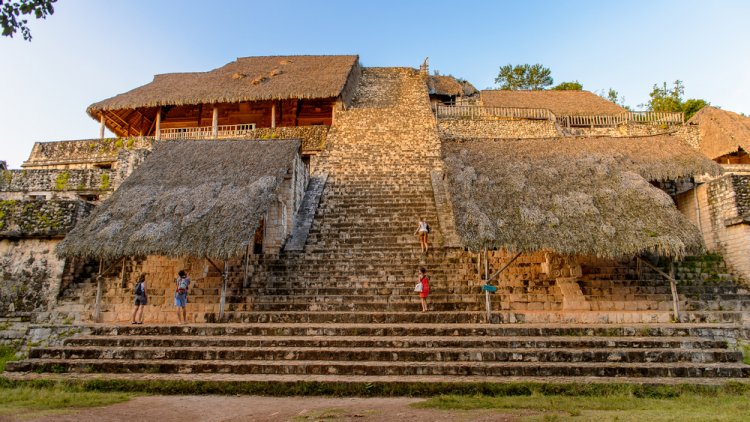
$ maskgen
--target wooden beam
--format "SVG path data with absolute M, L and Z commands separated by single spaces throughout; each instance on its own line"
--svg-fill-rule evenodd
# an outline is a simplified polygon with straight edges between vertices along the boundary
M 157 110 L 157 113 L 155 121 L 156 128 L 155 131 L 155 136 L 156 140 L 160 140 L 161 138 L 161 121 L 162 109 L 160 106 Z
M 102 112 L 100 118 L 100 122 L 99 137 L 100 139 L 104 139 L 105 129 L 105 119 L 104 112 Z
M 276 106 L 275 101 L 272 105 L 271 112 L 271 128 L 275 128 L 276 126 L 276 115 L 275 117 L 276 111 Z
M 218 137 L 218 121 L 219 111 L 218 106 L 215 105 L 213 108 L 212 121 L 212 137 L 215 139 L 219 138 Z

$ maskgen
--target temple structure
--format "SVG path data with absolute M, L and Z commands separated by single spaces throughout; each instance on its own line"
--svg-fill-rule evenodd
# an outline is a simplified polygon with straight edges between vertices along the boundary
M 98 139 L 36 143 L 22 170 L 3 170 L 0 186 L 0 243 L 5 317 L 43 322 L 81 324 L 102 348 L 70 342 L 41 349 L 28 360 L 9 366 L 16 371 L 44 371 L 56 364 L 71 371 L 113 372 L 105 350 L 113 340 L 104 328 L 130 322 L 134 282 L 143 274 L 148 278 L 147 323 L 173 324 L 174 276 L 185 268 L 193 280 L 187 312 L 193 326 L 184 330 L 199 350 L 185 350 L 189 363 L 176 363 L 172 352 L 156 353 L 161 336 L 178 336 L 169 325 L 160 326 L 139 352 L 124 352 L 116 365 L 125 372 L 144 373 L 138 355 L 163 360 L 158 371 L 275 374 L 285 381 L 292 375 L 429 375 L 504 376 L 508 375 L 746 377 L 750 372 L 726 346 L 709 356 L 659 354 L 659 363 L 645 355 L 643 340 L 621 340 L 627 350 L 592 355 L 576 342 L 568 360 L 529 344 L 519 364 L 507 348 L 475 338 L 481 324 L 541 324 L 540 336 L 560 336 L 559 324 L 613 324 L 630 334 L 627 324 L 711 323 L 737 327 L 749 321 L 750 296 L 741 279 L 750 276 L 747 184 L 744 174 L 747 118 L 707 107 L 686 124 L 681 113 L 632 112 L 587 91 L 481 91 L 456 78 L 429 74 L 428 67 L 361 68 L 358 56 L 274 56 L 241 58 L 213 71 L 158 75 L 150 83 L 91 105 L 86 112 L 102 124 Z M 223 340 L 240 332 L 261 337 L 289 334 L 278 350 L 237 350 L 248 339 Z M 430 312 L 421 313 L 413 288 L 418 267 L 427 268 L 431 278 Z M 422 254 L 414 232 L 421 217 L 431 223 L 431 250 Z M 341 348 L 322 356 L 320 333 L 344 336 Z M 413 369 L 424 353 L 444 363 L 423 373 Z M 415 350 L 398 350 L 398 333 L 420 337 Z M 215 322 L 243 323 L 242 328 L 216 328 Z M 697 354 L 702 347 L 693 337 L 685 348 Z M 203 344 L 192 337 L 208 335 L 215 344 Z M 615 355 L 632 359 L 623 365 L 612 364 Z M 450 348 L 432 355 L 430 343 Z M 310 350 L 284 349 L 297 342 Z M 124 335 L 146 333 L 124 327 Z M 371 340 L 385 335 L 381 348 Z M 106 128 L 117 137 L 104 138 Z

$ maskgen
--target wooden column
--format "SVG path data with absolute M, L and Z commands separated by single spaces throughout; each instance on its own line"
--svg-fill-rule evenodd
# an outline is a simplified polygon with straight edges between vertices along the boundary
M 99 135 L 100 139 L 104 139 L 105 129 L 105 119 L 103 111 L 102 114 L 100 116 L 100 126 Z
M 214 139 L 218 138 L 218 107 L 214 106 L 213 110 L 212 123 L 212 135 Z
M 162 109 L 160 106 L 157 110 L 155 128 L 155 139 L 160 141 L 161 137 L 161 119 Z
M 275 114 L 276 112 L 276 108 L 275 104 L 276 103 L 272 104 L 271 115 L 271 128 L 275 128 L 276 126 L 276 118 Z

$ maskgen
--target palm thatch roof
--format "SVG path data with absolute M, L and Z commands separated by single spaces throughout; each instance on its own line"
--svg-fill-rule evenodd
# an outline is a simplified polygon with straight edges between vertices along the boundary
M 547 109 L 557 116 L 572 115 L 615 115 L 627 112 L 627 110 L 597 95 L 587 91 L 577 91 L 537 90 L 529 91 L 507 90 L 481 90 L 481 98 L 484 106 L 496 107 L 533 108 Z
M 670 136 L 636 138 L 568 138 L 501 140 L 469 140 L 461 142 L 444 142 L 443 148 L 457 229 L 465 245 L 474 250 L 486 247 L 528 252 L 540 250 L 550 250 L 563 254 L 579 254 L 613 258 L 634 255 L 648 250 L 671 256 L 680 256 L 699 251 L 703 245 L 699 230 L 678 211 L 669 195 L 652 185 L 649 180 L 673 179 L 708 172 L 718 174 L 718 166 L 692 149 L 678 138 Z
M 699 150 L 708 157 L 714 159 L 730 153 L 736 152 L 741 147 L 745 152 L 750 153 L 750 117 L 746 117 L 730 111 L 723 110 L 709 106 L 705 106 L 689 119 L 688 124 L 698 124 L 700 133 Z
M 339 96 L 343 90 L 353 68 L 358 65 L 358 55 L 347 56 L 282 56 L 244 57 L 208 72 L 176 73 L 156 75 L 152 82 L 127 92 L 93 104 L 88 107 L 87 111 L 94 119 L 103 111 L 174 105 L 189 105 L 268 100 L 323 98 L 334 98 Z
M 256 230 L 261 219 L 275 199 L 279 185 L 292 166 L 300 148 L 299 140 L 245 141 L 187 141 L 159 143 L 142 164 L 129 176 L 112 196 L 95 209 L 87 219 L 79 223 L 58 246 L 58 254 L 65 256 L 112 258 L 147 255 L 208 257 L 225 259 L 242 254 Z
M 427 80 L 429 95 L 448 96 L 468 96 L 473 95 L 478 92 L 472 84 L 464 80 L 459 80 L 452 76 L 432 75 Z

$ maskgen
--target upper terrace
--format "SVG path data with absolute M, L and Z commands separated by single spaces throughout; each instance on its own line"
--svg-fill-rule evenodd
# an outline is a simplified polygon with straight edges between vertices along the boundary
M 587 91 L 530 91 L 484 90 L 480 93 L 482 105 L 462 105 L 452 106 L 436 105 L 435 110 L 437 118 L 502 119 L 552 120 L 562 127 L 613 127 L 627 123 L 648 123 L 670 125 L 683 124 L 684 118 L 683 113 L 660 112 L 633 112 Z
M 257 128 L 267 128 L 320 125 L 331 125 L 336 104 L 348 104 L 360 73 L 358 56 L 291 56 L 245 57 L 208 72 L 157 74 L 152 82 L 127 92 L 93 104 L 87 108 L 88 114 L 101 123 L 100 137 L 104 136 L 105 127 L 120 137 L 147 137 L 175 139 L 180 138 L 201 139 L 245 136 L 247 132 Z

